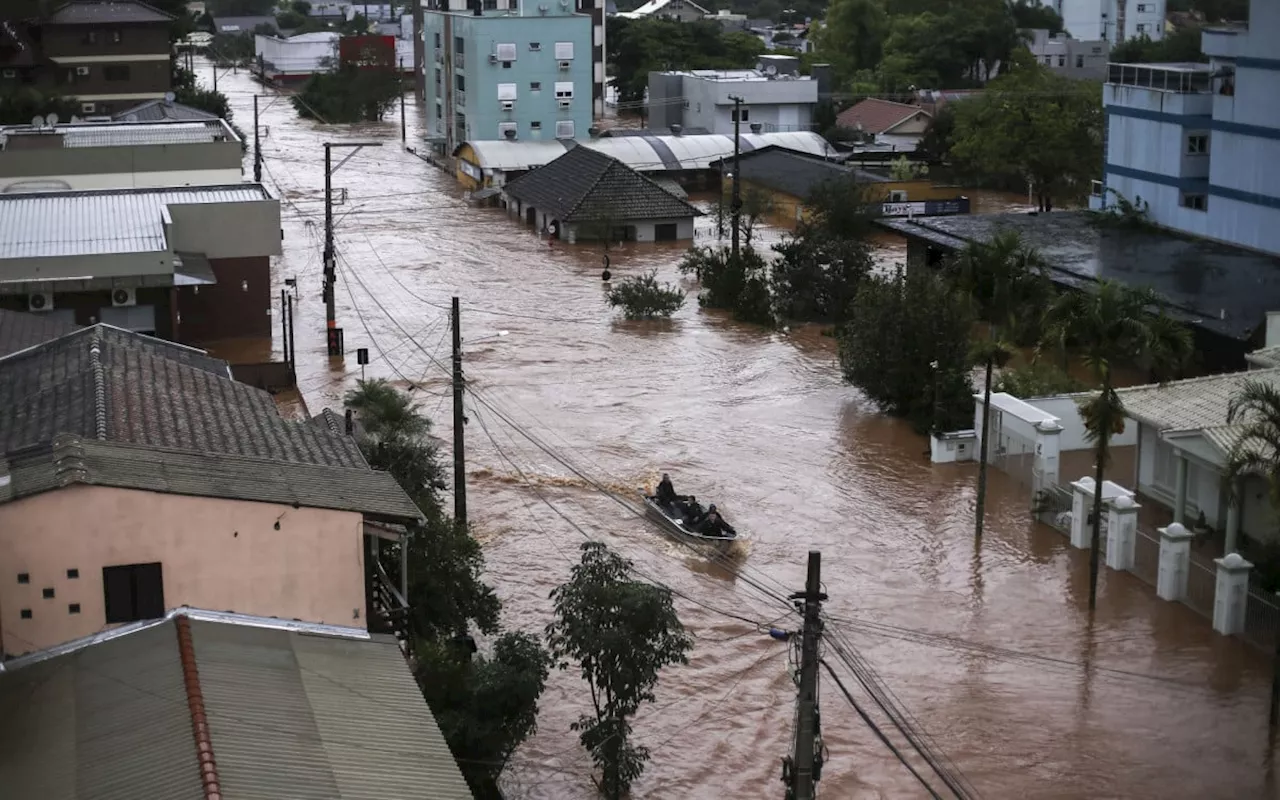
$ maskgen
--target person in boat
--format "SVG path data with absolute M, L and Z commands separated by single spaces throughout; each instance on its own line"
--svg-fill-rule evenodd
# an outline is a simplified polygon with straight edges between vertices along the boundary
M 728 538 L 736 536 L 736 530 L 723 519 L 715 505 L 711 504 L 703 518 L 698 523 L 697 530 L 704 535 L 721 538 Z
M 695 496 L 690 495 L 676 502 L 675 507 L 684 519 L 687 528 L 691 530 L 695 528 L 703 518 L 704 514 L 701 504 L 697 501 Z
M 668 473 L 663 473 L 662 478 L 656 489 L 654 497 L 657 503 L 666 508 L 673 507 L 678 501 L 686 499 L 676 493 L 672 482 Z

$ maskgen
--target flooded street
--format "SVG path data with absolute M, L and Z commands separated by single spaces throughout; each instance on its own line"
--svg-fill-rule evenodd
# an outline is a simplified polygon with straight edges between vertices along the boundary
M 677 599 L 681 618 L 698 639 L 689 665 L 663 673 L 655 702 L 636 722 L 637 740 L 653 752 L 633 797 L 710 799 L 781 797 L 780 758 L 790 750 L 796 690 L 788 671 L 788 647 L 733 616 L 795 628 L 800 620 L 760 588 L 783 594 L 803 588 L 807 550 L 821 549 L 832 635 L 845 634 L 984 798 L 1273 798 L 1266 734 L 1270 660 L 1240 642 L 1214 635 L 1207 621 L 1179 603 L 1163 603 L 1136 576 L 1103 571 L 1098 613 L 1091 626 L 1087 614 L 1087 552 L 1069 550 L 1065 536 L 1031 523 L 1025 491 L 993 470 L 986 537 L 977 551 L 972 538 L 975 466 L 930 466 L 926 440 L 871 408 L 854 388 L 841 383 L 833 341 L 815 331 L 766 332 L 699 309 L 693 296 L 669 323 L 626 323 L 602 301 L 599 248 L 549 245 L 500 211 L 469 209 L 455 180 L 402 149 L 396 112 L 382 125 L 329 127 L 299 120 L 286 98 L 263 98 L 265 180 L 284 200 L 285 255 L 275 264 L 276 293 L 295 277 L 299 389 L 312 413 L 333 407 L 360 376 L 355 348 L 370 348 L 368 374 L 411 386 L 444 441 L 451 437 L 447 373 L 449 300 L 461 297 L 467 374 L 478 398 L 467 427 L 470 510 L 508 626 L 538 632 L 551 617 L 548 592 L 566 577 L 584 533 L 632 557 L 643 574 L 697 601 Z M 538 448 L 521 431 L 539 440 L 591 478 L 627 494 L 669 470 L 680 490 L 717 502 L 749 541 L 737 576 L 680 548 Z M 568 727 L 590 703 L 577 673 L 559 673 L 542 698 L 539 731 L 517 754 L 505 777 L 510 798 L 593 798 L 589 761 Z M 827 798 L 911 798 L 924 796 L 918 784 L 861 722 L 824 672 L 821 717 L 829 755 L 818 792 Z M 337 316 L 346 338 L 345 364 L 326 358 L 321 281 L 323 147 L 323 141 L 382 141 L 356 154 L 335 176 L 338 262 Z M 652 269 L 671 282 L 684 244 L 625 246 L 610 253 L 616 277 Z M 252 95 L 263 90 L 242 73 L 219 76 L 239 125 L 252 140 Z M 697 243 L 714 241 L 714 220 L 703 217 Z M 409 144 L 417 146 L 418 114 L 411 104 Z

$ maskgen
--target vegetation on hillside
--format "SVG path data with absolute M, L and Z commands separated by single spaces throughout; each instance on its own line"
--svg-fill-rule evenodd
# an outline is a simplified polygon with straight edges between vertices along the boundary
M 763 51 L 763 43 L 750 33 L 739 31 L 725 31 L 719 23 L 707 20 L 690 23 L 651 18 L 634 20 L 621 17 L 611 17 L 607 40 L 610 81 L 618 89 L 620 101 L 633 103 L 643 99 L 650 71 L 677 69 L 743 68 L 754 66 L 757 58 Z

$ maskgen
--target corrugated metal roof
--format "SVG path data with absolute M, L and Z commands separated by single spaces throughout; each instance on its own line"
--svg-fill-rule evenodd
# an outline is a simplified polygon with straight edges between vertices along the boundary
M 0 794 L 6 797 L 48 800 L 137 800 L 141 798 L 203 798 L 174 627 L 168 623 L 0 675 Z
M 210 203 L 252 202 L 271 199 L 261 184 L 232 185 L 136 190 L 111 190 L 0 195 L 0 259 L 31 258 L 153 252 L 168 250 L 164 229 L 168 205 Z
M 158 122 L 168 120 L 181 120 L 185 121 L 217 119 L 217 115 L 186 105 L 161 99 L 147 101 L 115 113 L 112 118 L 116 121 L 139 122 Z
M 52 129 L 42 129 L 29 125 L 0 127 L 0 148 L 7 146 L 13 137 L 58 137 L 63 148 L 123 147 L 153 145 L 200 144 L 222 141 L 239 141 L 233 131 L 218 117 L 198 120 L 132 122 L 122 119 L 108 123 L 62 125 Z
M 468 800 L 472 797 L 397 645 L 387 640 L 360 641 L 192 621 L 192 637 L 223 794 L 242 800 L 379 800 L 414 797 L 423 800 Z

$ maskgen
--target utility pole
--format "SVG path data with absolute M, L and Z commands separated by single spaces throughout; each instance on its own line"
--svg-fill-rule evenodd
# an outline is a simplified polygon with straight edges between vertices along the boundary
M 399 65 L 398 76 L 400 83 L 400 107 L 401 133 L 402 147 L 406 142 L 406 123 L 405 100 L 405 90 L 403 76 L 403 58 L 399 58 Z
M 801 648 L 797 726 L 793 754 L 789 765 L 784 761 L 784 782 L 787 782 L 788 800 L 814 800 L 819 767 L 817 760 L 821 757 L 820 734 L 818 730 L 818 713 L 817 694 L 819 661 L 818 646 L 822 631 L 821 605 L 828 597 L 821 590 L 820 565 L 821 555 L 819 551 L 809 551 L 805 592 L 790 595 L 793 601 L 802 601 L 804 620 Z
M 262 179 L 262 166 L 259 131 L 259 95 L 255 94 L 253 99 L 254 111 L 254 181 L 260 183 Z
M 741 181 L 739 159 L 740 151 L 740 129 L 742 96 L 731 96 L 728 98 L 734 102 L 734 146 L 733 175 L 731 209 L 732 216 L 731 223 L 732 228 L 731 249 L 732 255 L 736 262 L 739 255 L 740 221 L 741 200 L 740 193 L 740 187 Z
M 326 309 L 326 319 L 327 351 L 330 357 L 340 357 L 344 354 L 342 329 L 336 326 L 336 260 L 334 244 L 332 197 L 332 176 L 364 147 L 380 147 L 382 142 L 324 142 L 325 199 L 323 266 L 324 281 L 323 292 Z M 351 148 L 351 152 L 335 166 L 332 165 L 332 151 L 334 147 Z
M 467 521 L 466 483 L 464 440 L 465 436 L 465 417 L 463 405 L 464 385 L 461 342 L 459 297 L 454 296 L 452 300 L 451 315 L 452 339 L 452 351 L 453 427 L 455 519 L 457 523 L 465 528 Z

